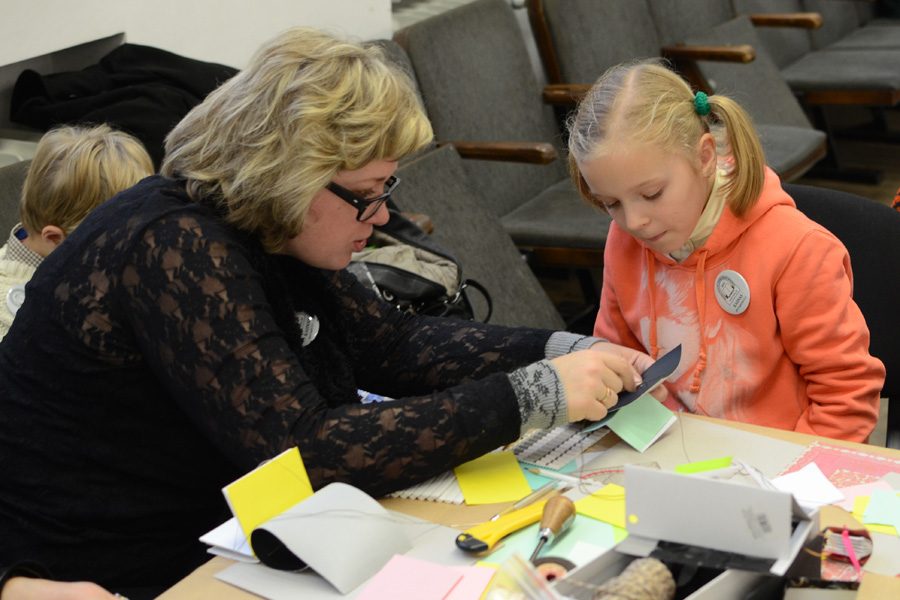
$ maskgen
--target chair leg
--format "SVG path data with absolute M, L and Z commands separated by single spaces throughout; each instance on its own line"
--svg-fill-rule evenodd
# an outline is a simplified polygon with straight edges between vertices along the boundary
M 576 269 L 575 273 L 581 289 L 584 301 L 584 305 L 574 313 L 567 316 L 566 321 L 567 330 L 576 333 L 587 335 L 591 335 L 599 306 L 599 294 L 597 290 L 591 270 L 587 269 Z
M 882 170 L 845 167 L 836 142 L 836 132 L 825 114 L 822 105 L 809 107 L 815 126 L 826 133 L 827 155 L 822 159 L 805 174 L 806 177 L 837 180 L 842 181 L 875 185 L 879 184 L 883 176 Z
M 900 144 L 900 131 L 891 129 L 886 116 L 887 109 L 883 107 L 871 107 L 870 112 L 873 118 L 870 122 L 852 127 L 842 129 L 836 133 L 842 139 L 846 139 L 875 142 L 894 144 Z

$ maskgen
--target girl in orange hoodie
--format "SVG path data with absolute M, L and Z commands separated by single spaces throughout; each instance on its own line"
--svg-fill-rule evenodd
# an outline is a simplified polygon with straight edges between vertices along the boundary
M 885 372 L 882 363 L 868 353 L 869 333 L 860 310 L 852 299 L 852 275 L 848 253 L 835 236 L 800 213 L 766 164 L 759 141 L 746 111 L 727 97 L 692 92 L 684 80 L 657 62 L 645 61 L 611 68 L 595 83 L 570 122 L 570 169 L 583 198 L 609 212 L 613 219 L 605 251 L 601 304 L 593 334 L 657 356 L 682 343 L 682 362 L 667 382 L 669 407 L 722 418 L 854 441 L 865 441 L 875 425 Z

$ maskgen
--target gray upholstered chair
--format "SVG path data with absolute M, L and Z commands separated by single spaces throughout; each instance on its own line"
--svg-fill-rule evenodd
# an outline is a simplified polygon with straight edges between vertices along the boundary
M 772 62 L 766 55 L 745 63 L 753 57 L 742 50 L 758 44 L 750 21 L 732 24 L 725 30 L 710 29 L 707 35 L 689 42 L 688 46 L 662 47 L 646 0 L 528 0 L 529 15 L 538 46 L 549 80 L 554 83 L 590 83 L 608 68 L 623 61 L 663 55 L 670 59 L 698 87 L 731 95 L 748 110 L 757 124 L 769 165 L 786 180 L 799 177 L 826 154 L 825 134 L 813 128 L 800 105 Z M 711 20 L 727 16 L 728 10 L 713 16 Z
M 848 104 L 891 107 L 900 103 L 900 48 L 831 48 L 816 51 L 810 30 L 790 27 L 766 27 L 758 33 L 789 86 L 808 105 Z M 737 13 L 800 13 L 806 8 L 800 0 L 732 0 Z M 669 39 L 685 39 L 698 30 L 679 30 L 681 26 L 665 7 L 666 2 L 655 2 L 657 24 Z
M 562 137 L 553 108 L 543 103 L 540 85 L 530 63 L 526 43 L 513 11 L 506 0 L 478 0 L 414 24 L 398 32 L 394 37 L 406 51 L 413 65 L 425 106 L 439 142 L 453 142 L 465 159 L 471 157 L 462 141 L 493 142 L 537 142 L 552 146 L 561 158 L 544 165 L 497 162 L 502 156 L 480 155 L 495 160 L 464 160 L 464 175 L 472 186 L 478 190 L 486 208 L 498 218 L 517 246 L 528 251 L 538 263 L 597 269 L 602 263 L 602 253 L 610 220 L 606 214 L 584 203 L 578 196 L 567 174 Z
M 493 304 L 491 323 L 557 329 L 564 328 L 563 320 L 496 216 L 489 211 L 483 198 L 471 185 L 465 173 L 463 162 L 454 148 L 448 145 L 427 151 L 403 162 L 397 172 L 403 183 L 394 194 L 394 201 L 401 210 L 427 214 L 434 226 L 432 236 L 437 243 L 451 252 L 462 265 L 463 277 L 473 279 L 487 288 Z M 476 315 L 484 315 L 484 308 L 478 291 L 468 295 L 476 308 Z
M 882 3 L 870 0 L 857 0 L 853 2 L 856 7 L 860 24 L 863 25 L 900 25 L 900 7 L 895 0 L 889 3 Z
M 810 32 L 823 24 L 822 15 L 806 12 L 800 0 L 683 0 L 676 1 L 650 0 L 652 13 L 663 42 L 670 44 L 697 39 L 728 20 L 717 22 L 732 8 L 734 16 L 746 14 L 757 27 L 756 34 L 761 42 L 757 52 L 765 51 L 777 67 L 783 79 L 807 110 L 817 128 L 826 132 L 828 141 L 828 156 L 817 165 L 817 176 L 873 182 L 881 177 L 877 171 L 847 168 L 840 156 L 840 148 L 835 142 L 836 134 L 822 107 L 833 105 L 851 105 L 867 107 L 891 107 L 900 103 L 900 51 L 893 49 L 864 50 L 856 49 L 839 49 L 817 50 L 813 48 Z
M 874 4 L 873 2 L 867 2 L 847 0 L 803 0 L 802 4 L 805 10 L 818 13 L 824 18 L 822 27 L 810 31 L 812 46 L 816 49 L 861 49 L 865 50 L 884 49 L 900 49 L 900 25 L 883 22 L 866 24 L 862 19 L 857 5 Z
M 788 184 L 783 187 L 794 199 L 801 211 L 836 235 L 846 246 L 850 255 L 854 277 L 853 295 L 865 318 L 871 334 L 870 353 L 884 362 L 887 375 L 881 396 L 889 399 L 887 431 L 887 446 L 900 449 L 900 338 L 896 335 L 900 328 L 900 287 L 896 283 L 900 278 L 900 213 L 872 200 L 845 192 L 810 186 Z
M 19 205 L 22 188 L 30 161 L 22 161 L 0 168 L 0 247 L 4 244 L 12 228 L 19 220 Z

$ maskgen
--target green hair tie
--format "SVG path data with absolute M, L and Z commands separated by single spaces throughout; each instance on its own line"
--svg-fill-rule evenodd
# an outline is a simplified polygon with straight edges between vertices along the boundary
M 705 116 L 709 114 L 710 110 L 710 106 L 707 94 L 701 91 L 695 93 L 693 102 L 695 111 L 699 116 Z

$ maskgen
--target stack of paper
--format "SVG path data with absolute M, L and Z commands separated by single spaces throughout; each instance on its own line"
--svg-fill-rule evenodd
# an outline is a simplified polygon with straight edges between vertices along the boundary
M 454 472 L 448 471 L 429 480 L 391 494 L 389 496 L 395 498 L 432 501 L 456 504 L 461 504 L 465 501 Z

